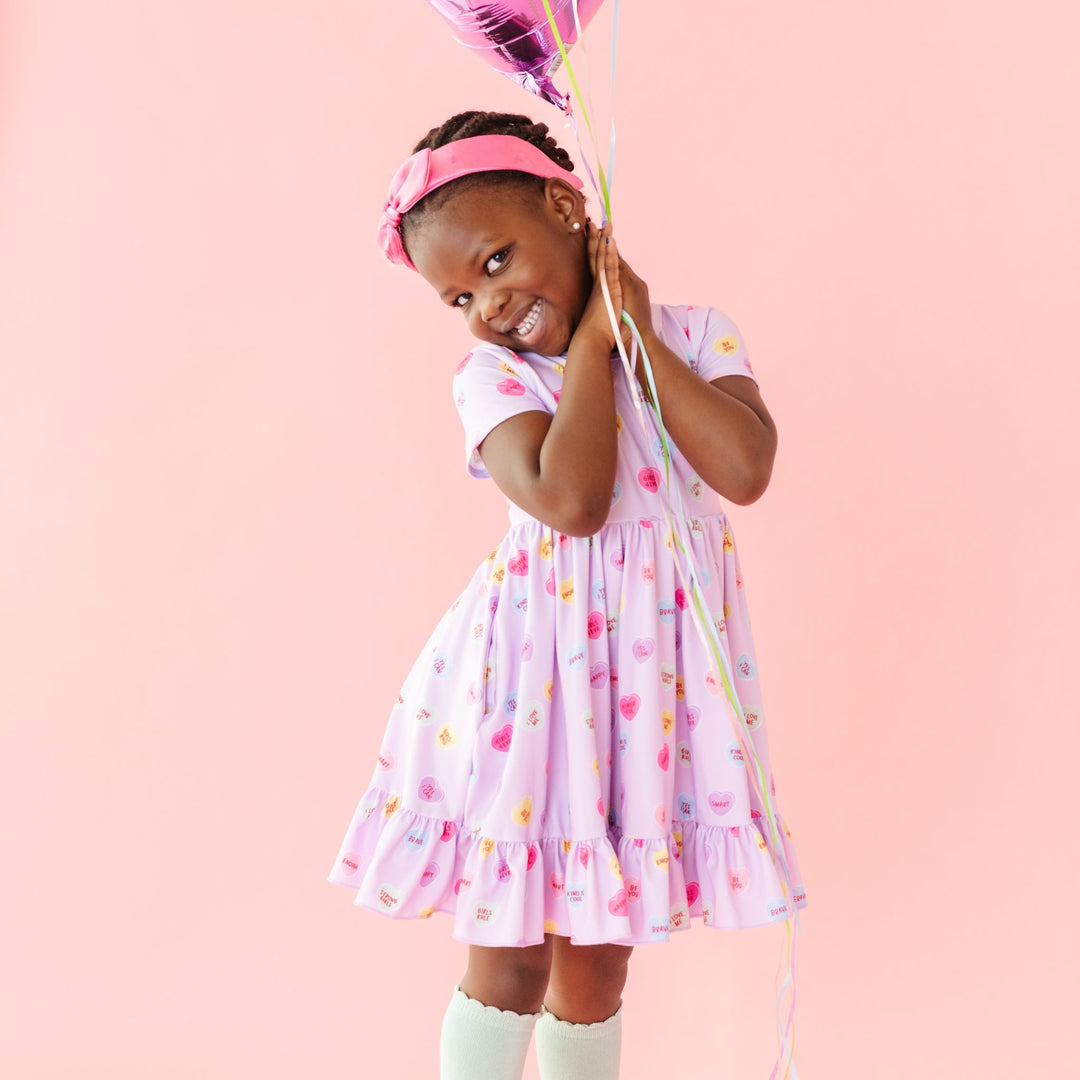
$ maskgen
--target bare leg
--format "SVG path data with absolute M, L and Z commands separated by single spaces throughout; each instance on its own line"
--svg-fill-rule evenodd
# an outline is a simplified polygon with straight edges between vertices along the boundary
M 467 995 L 488 1005 L 522 1014 L 534 1013 L 540 1010 L 548 983 L 553 953 L 553 935 L 546 935 L 543 944 L 523 947 L 500 947 L 470 946 L 468 968 L 460 983 L 461 990 Z
M 568 937 L 555 937 L 551 973 L 544 1002 L 546 1008 L 558 1018 L 573 1023 L 591 1024 L 610 1018 L 619 1008 L 628 972 L 628 963 L 633 947 L 613 944 L 586 946 L 571 945 Z

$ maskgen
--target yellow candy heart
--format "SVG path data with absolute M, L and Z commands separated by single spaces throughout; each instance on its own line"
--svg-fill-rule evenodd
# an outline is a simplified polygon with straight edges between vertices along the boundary
M 560 583 L 559 588 L 559 594 L 562 600 L 569 603 L 573 603 L 574 593 L 574 582 L 572 577 Z
M 513 820 L 518 824 L 524 826 L 528 824 L 532 815 L 532 801 L 531 797 L 527 796 L 513 809 Z
M 739 347 L 739 343 L 736 335 L 726 335 L 725 337 L 717 339 L 714 343 L 713 348 L 715 352 L 726 355 L 731 355 L 737 351 Z
M 401 800 L 400 796 L 391 796 L 385 801 L 383 808 L 384 817 L 389 818 L 400 808 Z
M 669 710 L 663 710 L 661 715 L 662 719 L 662 729 L 665 736 L 670 734 L 674 725 L 674 714 Z
M 496 841 L 492 838 L 485 837 L 481 839 L 480 848 L 481 855 L 486 859 L 494 849 Z
M 450 723 L 444 723 L 438 730 L 436 734 L 436 742 L 438 747 L 445 748 L 451 748 L 457 745 L 458 741 L 458 737 L 456 732 Z

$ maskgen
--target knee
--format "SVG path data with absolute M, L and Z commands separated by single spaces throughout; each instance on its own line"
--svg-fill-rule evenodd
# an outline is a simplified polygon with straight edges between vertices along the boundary
M 632 950 L 628 947 L 608 945 L 594 947 L 594 954 L 583 962 L 594 985 L 608 992 L 621 992 L 627 980 L 629 958 Z
M 540 946 L 517 948 L 471 946 L 468 970 L 461 982 L 461 988 L 468 996 L 477 998 L 487 1004 L 521 1013 L 538 1011 L 548 984 L 551 966 L 551 951 L 550 942 Z
M 551 965 L 551 952 L 535 952 L 525 949 L 518 949 L 503 957 L 500 965 L 505 979 L 519 988 L 526 996 L 542 998 L 549 980 Z
M 628 963 L 632 947 L 607 944 L 594 946 L 565 946 L 558 951 L 553 965 L 550 997 L 553 1011 L 562 1018 L 572 1018 L 577 1022 L 591 1022 L 596 1019 L 603 1019 L 617 1008 L 628 974 Z M 562 1016 L 554 1003 L 573 1016 Z M 589 1020 L 579 1018 L 587 1013 Z

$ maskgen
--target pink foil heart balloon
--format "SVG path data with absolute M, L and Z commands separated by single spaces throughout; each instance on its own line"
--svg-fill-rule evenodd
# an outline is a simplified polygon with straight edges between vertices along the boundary
M 551 77 L 563 61 L 553 28 L 541 0 L 428 0 L 433 9 L 448 22 L 457 41 L 474 51 L 492 67 L 569 114 L 569 95 L 560 93 Z M 559 36 L 567 50 L 577 39 L 578 33 L 573 0 L 550 0 L 550 7 Z M 577 21 L 584 29 L 600 5 L 602 0 L 577 0 Z

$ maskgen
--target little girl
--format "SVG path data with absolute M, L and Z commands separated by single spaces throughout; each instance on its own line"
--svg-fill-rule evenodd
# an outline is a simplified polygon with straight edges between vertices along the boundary
M 614 310 L 630 314 L 645 344 L 671 446 L 670 485 L 679 489 L 691 555 L 756 753 L 774 794 L 746 595 L 730 523 L 712 493 L 745 506 L 763 495 L 778 440 L 736 325 L 716 308 L 650 304 L 647 286 L 618 253 L 610 223 L 599 229 L 586 215 L 582 185 L 565 150 L 525 116 L 468 112 L 431 131 L 395 175 L 379 232 L 387 258 L 420 272 L 444 303 L 460 310 L 478 346 L 455 367 L 452 392 L 464 426 L 467 471 L 494 480 L 509 502 L 510 529 L 439 622 L 408 675 L 393 708 L 370 784 L 359 802 L 328 881 L 356 889 L 355 903 L 400 919 L 450 913 L 455 938 L 470 944 L 469 962 L 442 1021 L 442 1080 L 519 1080 L 534 1027 L 543 1080 L 614 1080 L 618 1073 L 622 992 L 633 945 L 666 940 L 695 916 L 716 928 L 754 927 L 793 917 L 773 861 L 772 841 L 733 731 L 730 705 L 680 579 L 664 519 L 665 457 L 654 419 L 646 437 L 632 395 L 649 396 L 639 357 L 631 390 L 599 284 L 605 278 Z M 772 803 L 797 906 L 806 904 L 790 835 Z

